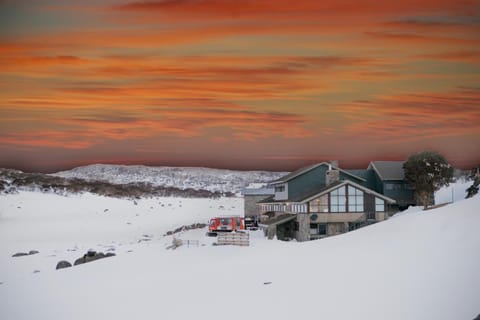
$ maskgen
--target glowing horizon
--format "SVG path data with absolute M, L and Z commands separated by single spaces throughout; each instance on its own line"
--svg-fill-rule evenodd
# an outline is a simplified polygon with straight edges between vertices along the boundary
M 293 170 L 305 164 L 327 160 L 340 160 L 340 166 L 362 168 L 371 160 L 401 160 L 418 151 L 433 150 L 440 152 L 455 166 L 466 168 L 480 164 L 480 1 L 433 0 L 392 2 L 362 1 L 237 1 L 227 0 L 101 1 L 74 1 L 46 0 L 33 2 L 7 0 L 0 3 L 0 166 L 45 171 L 52 171 L 90 163 L 115 163 L 217 167 L 237 169 Z

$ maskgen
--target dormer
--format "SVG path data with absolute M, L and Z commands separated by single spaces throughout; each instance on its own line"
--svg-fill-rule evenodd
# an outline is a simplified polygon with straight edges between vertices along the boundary
M 274 187 L 275 192 L 274 196 L 274 200 L 277 201 L 288 200 L 288 183 L 281 183 L 279 184 L 275 184 Z

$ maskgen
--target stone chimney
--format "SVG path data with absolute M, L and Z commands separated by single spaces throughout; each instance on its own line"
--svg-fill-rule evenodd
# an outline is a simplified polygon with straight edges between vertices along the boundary
M 329 165 L 329 167 L 326 173 L 326 179 L 325 177 L 326 184 L 327 186 L 331 184 L 340 180 L 340 171 L 337 169 L 332 167 L 332 165 Z

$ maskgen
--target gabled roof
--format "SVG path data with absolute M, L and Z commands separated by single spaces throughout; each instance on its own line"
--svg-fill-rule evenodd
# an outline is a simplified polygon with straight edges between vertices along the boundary
M 330 166 L 334 169 L 338 170 L 343 173 L 353 177 L 362 181 L 366 181 L 365 179 L 359 176 L 353 174 L 345 170 L 339 168 L 327 162 L 322 162 L 320 163 L 319 163 L 304 167 L 297 170 L 285 176 L 271 182 L 269 183 L 272 185 L 283 183 L 287 182 L 316 168 L 323 165 Z
M 368 169 L 373 169 L 377 174 L 381 180 L 404 180 L 404 172 L 403 165 L 406 161 L 372 161 L 369 165 Z

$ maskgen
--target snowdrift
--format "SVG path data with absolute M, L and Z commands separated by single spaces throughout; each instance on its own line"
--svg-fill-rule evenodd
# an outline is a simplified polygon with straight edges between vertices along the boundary
M 181 247 L 174 251 L 165 249 L 173 238 L 160 236 L 171 226 L 200 218 L 187 216 L 210 206 L 217 209 L 238 206 L 238 199 L 222 199 L 223 203 L 187 204 L 189 200 L 176 199 L 172 206 L 176 206 L 176 214 L 159 205 L 150 210 L 151 203 L 144 199 L 136 206 L 118 200 L 89 196 L 85 199 L 66 198 L 41 194 L 23 193 L 1 197 L 0 236 L 1 261 L 0 286 L 0 319 L 210 319 L 218 317 L 230 319 L 297 319 L 301 318 L 346 319 L 474 319 L 480 312 L 480 232 L 480 198 L 476 197 L 433 210 L 406 213 L 377 224 L 343 235 L 306 243 L 271 241 L 265 240 L 259 232 L 251 234 L 251 247 L 210 246 L 203 236 L 204 230 L 190 231 L 179 235 L 185 239 L 199 239 L 204 246 L 194 247 Z M 82 265 L 56 271 L 53 263 L 68 256 L 66 248 L 72 245 L 72 237 L 82 247 L 115 242 L 117 256 Z M 19 248 L 41 250 L 39 255 L 16 258 L 9 257 Z M 132 239 L 146 231 L 154 235 L 151 241 L 132 243 Z M 139 218 L 133 232 L 124 225 L 124 220 Z M 91 225 L 94 231 L 89 228 L 73 231 L 83 223 Z M 110 205 L 110 215 L 100 210 Z M 41 273 L 31 273 L 39 264 Z M 42 207 L 41 203 L 48 203 L 49 210 Z M 75 209 L 83 203 L 83 209 Z

